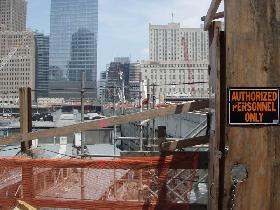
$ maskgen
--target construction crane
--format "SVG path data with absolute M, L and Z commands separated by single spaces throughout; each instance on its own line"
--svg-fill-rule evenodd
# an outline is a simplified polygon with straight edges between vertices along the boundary
M 194 76 L 192 72 L 192 69 L 190 69 L 189 57 L 187 56 L 189 56 L 188 49 L 188 40 L 185 39 L 185 37 L 182 37 L 181 44 L 183 46 L 184 54 L 184 61 L 185 61 L 187 65 L 187 69 L 189 74 L 188 75 L 189 82 L 193 83 L 191 86 L 191 90 L 190 94 L 192 95 L 194 91 L 195 88 L 194 87 Z
M 22 44 L 20 44 L 14 47 L 12 47 L 10 51 L 7 56 L 6 56 L 2 58 L 0 58 L 0 69 L 1 71 L 12 58 L 16 53 L 19 48 L 23 46 L 23 42 Z M 26 37 L 27 38 L 28 35 L 26 35 L 22 38 L 23 41 Z
M 0 70 L 4 68 L 5 66 L 11 59 L 15 54 L 19 48 L 23 46 L 23 43 L 20 44 L 16 46 L 11 48 L 11 50 L 6 57 L 2 58 L 4 59 L 1 58 L 2 61 L 0 65 Z M 26 36 L 22 37 L 22 41 L 23 40 L 26 38 L 27 38 L 28 35 L 24 35 Z
M 18 49 L 20 47 L 13 47 L 6 57 L 5 56 L 1 63 L 0 68 L 0 70 L 4 68 L 7 63 L 11 60 L 12 56 L 14 56 L 14 55 Z

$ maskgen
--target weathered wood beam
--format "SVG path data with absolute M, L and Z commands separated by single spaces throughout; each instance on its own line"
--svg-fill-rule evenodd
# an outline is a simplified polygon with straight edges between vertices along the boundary
M 280 14 L 280 1 L 260 0 L 225 0 L 226 42 L 226 88 L 235 87 L 278 87 L 280 83 Z M 247 180 L 239 185 L 235 198 L 235 210 L 280 210 L 280 166 L 273 166 L 273 162 L 280 159 L 280 126 L 230 126 L 226 123 L 224 139 L 229 147 L 229 152 L 226 156 L 225 171 L 225 176 L 224 181 L 225 185 L 224 192 L 230 192 L 232 188 L 231 169 L 238 163 L 244 165 L 249 171 Z M 226 205 L 231 198 L 230 193 L 226 193 L 223 197 Z
M 217 11 L 222 0 L 212 0 L 210 7 L 205 18 L 204 25 L 204 30 L 207 31 L 209 29 L 212 22 L 215 17 Z
M 17 201 L 18 203 L 15 209 L 16 210 L 38 210 L 35 208 L 29 204 L 23 201 L 19 200 Z
M 213 20 L 221 18 L 224 18 L 224 12 L 225 11 L 216 13 L 213 19 Z M 203 16 L 202 18 L 201 16 L 201 21 L 205 21 L 206 17 L 207 16 Z
M 32 105 L 31 88 L 27 87 L 22 87 L 19 89 L 20 107 L 20 132 L 23 134 L 30 132 L 32 132 Z M 25 152 L 29 149 L 30 149 L 32 145 L 32 141 L 29 141 L 25 142 L 21 142 L 21 152 Z
M 150 110 L 144 112 L 131 114 L 127 115 L 117 116 L 101 119 L 96 120 L 89 122 L 81 123 L 63 127 L 59 128 L 54 128 L 42 131 L 35 132 L 29 133 L 18 134 L 3 138 L 0 138 L 0 144 L 12 144 L 35 139 L 48 138 L 55 136 L 62 136 L 73 133 L 78 132 L 106 127 L 118 124 L 125 124 L 131 122 L 140 121 L 148 119 L 151 119 L 168 115 L 184 113 L 207 108 L 209 105 L 209 100 L 200 100 L 202 101 L 189 102 L 169 107 Z
M 209 143 L 209 136 L 199 136 L 201 137 L 196 137 L 188 139 L 174 141 L 166 142 L 162 143 L 161 146 L 162 151 L 167 151 L 169 152 L 177 150 L 175 149 L 180 149 L 188 147 L 190 147 L 203 144 Z

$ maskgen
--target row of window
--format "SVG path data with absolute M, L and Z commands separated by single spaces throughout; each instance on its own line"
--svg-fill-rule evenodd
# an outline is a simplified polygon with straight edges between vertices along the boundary
M 159 64 L 155 65 L 151 64 L 145 64 L 141 67 L 147 68 L 151 68 L 166 67 L 208 67 L 208 64 Z

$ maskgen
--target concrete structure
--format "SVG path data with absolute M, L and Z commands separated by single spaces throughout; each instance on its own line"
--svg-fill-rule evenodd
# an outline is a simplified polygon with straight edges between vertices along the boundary
M 184 60 L 186 61 L 190 60 L 195 61 L 208 61 L 208 33 L 203 30 L 203 28 L 181 28 L 179 23 L 170 23 L 167 25 L 149 25 L 149 50 L 150 60 L 155 62 L 162 61 L 180 61 Z
M 148 80 L 149 78 L 150 85 L 155 84 L 155 95 L 158 99 L 160 95 L 171 96 L 179 96 L 202 97 L 207 97 L 208 93 L 208 61 L 193 61 L 189 62 L 181 61 L 168 61 L 154 62 L 146 61 L 141 63 L 142 80 Z M 186 83 L 192 83 L 195 82 L 201 82 L 203 83 L 191 84 L 183 84 Z M 152 93 L 152 87 L 150 87 L 150 93 Z
M 48 86 L 49 66 L 49 36 L 47 36 L 42 33 L 37 33 L 35 34 L 36 52 L 36 87 L 37 91 L 36 94 L 36 98 L 41 97 L 48 97 Z
M 97 43 L 98 21 L 98 0 L 52 0 L 51 3 L 50 39 L 50 77 L 49 89 L 65 88 L 70 87 L 76 89 L 65 94 L 65 92 L 49 91 L 49 97 L 64 97 L 65 99 L 76 98 L 80 97 L 79 89 L 80 89 L 81 72 L 84 71 L 86 76 L 85 87 L 92 89 L 88 93 L 88 97 L 92 98 L 96 98 L 97 94 Z
M 27 1 L 25 0 L 1 0 L 0 3 L 0 30 L 3 31 L 25 31 L 26 29 L 26 19 Z

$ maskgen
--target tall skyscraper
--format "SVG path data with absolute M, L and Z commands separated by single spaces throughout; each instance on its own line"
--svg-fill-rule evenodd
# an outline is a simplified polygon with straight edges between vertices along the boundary
M 81 72 L 84 71 L 86 76 L 85 87 L 92 89 L 86 93 L 86 97 L 96 98 L 97 94 L 97 44 L 98 22 L 98 0 L 51 0 L 51 7 L 50 38 L 50 50 L 49 95 L 52 97 L 63 97 L 67 99 L 72 98 L 79 98 L 80 96 L 77 90 L 59 93 L 52 89 L 62 88 L 66 89 L 69 88 L 80 89 Z
M 36 93 L 36 98 L 47 97 L 48 97 L 48 86 L 49 66 L 49 36 L 47 36 L 42 33 L 37 33 L 35 34 L 36 52 L 36 89 L 39 89 Z
M 2 31 L 24 31 L 26 28 L 26 19 L 27 1 L 25 0 L 0 0 L 0 26 Z
M 0 103 L 18 104 L 19 100 L 19 94 L 18 92 L 20 87 L 28 87 L 35 88 L 35 44 L 34 35 L 32 32 L 26 31 L 26 6 L 27 2 L 24 0 L 0 0 L 0 70 Z

